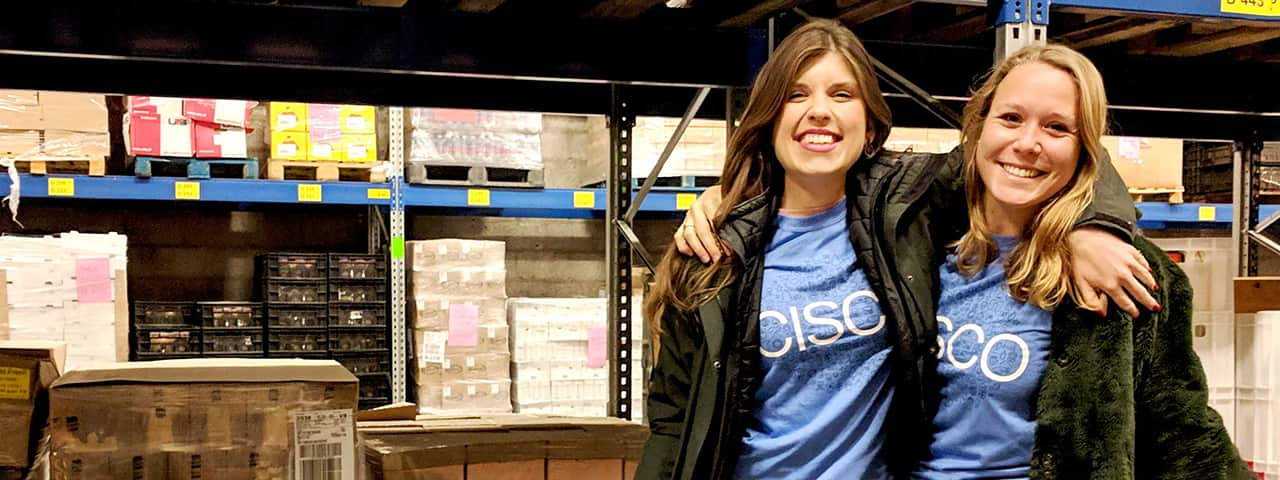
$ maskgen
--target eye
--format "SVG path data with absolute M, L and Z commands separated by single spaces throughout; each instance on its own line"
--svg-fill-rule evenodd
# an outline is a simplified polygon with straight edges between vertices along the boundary
M 793 101 L 803 99 L 808 95 L 804 91 L 800 90 L 792 90 L 787 96 L 788 100 Z
M 1007 123 L 1013 124 L 1017 124 L 1022 122 L 1022 118 L 1019 114 L 1011 112 L 1002 113 L 996 116 L 997 119 Z
M 847 100 L 854 99 L 855 95 L 851 92 L 846 90 L 840 90 L 835 92 L 832 96 L 838 99 L 843 99 Z
M 1058 122 L 1053 122 L 1046 127 L 1052 132 L 1056 134 L 1067 135 L 1075 133 L 1074 130 L 1065 124 Z

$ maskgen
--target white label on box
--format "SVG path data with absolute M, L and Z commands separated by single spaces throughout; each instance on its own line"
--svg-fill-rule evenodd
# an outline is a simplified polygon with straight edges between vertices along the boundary
M 278 145 L 278 152 L 279 156 L 289 158 L 297 156 L 297 152 L 298 146 L 294 143 L 283 143 Z
M 477 391 L 477 389 L 475 384 L 468 384 L 467 387 L 467 395 L 470 396 L 475 396 Z
M 440 305 L 442 311 L 448 311 L 450 304 L 448 300 L 441 300 Z
M 247 157 L 247 146 L 246 135 L 243 130 L 232 130 L 222 131 L 215 135 L 215 144 L 221 145 L 221 153 L 224 157 L 233 158 Z
M 450 397 L 452 393 L 452 389 L 450 386 L 446 386 L 444 387 L 443 388 L 443 394 L 442 396 L 446 398 Z
M 491 393 L 492 395 L 496 395 L 500 393 L 500 386 L 497 384 L 492 384 L 490 388 Z
M 441 271 L 439 275 L 439 280 L 441 284 L 446 283 L 448 280 L 448 273 L 444 271 Z
M 357 131 L 362 131 L 366 129 L 367 125 L 367 121 L 363 116 L 359 115 L 352 115 L 347 118 L 347 129 Z
M 311 480 L 355 480 L 354 425 L 352 410 L 327 410 L 329 411 L 289 412 L 294 426 L 293 478 Z
M 448 252 L 448 248 L 446 244 L 442 243 L 440 243 L 438 249 L 438 254 L 441 256 L 445 256 Z
M 287 130 L 295 128 L 297 125 L 297 116 L 293 113 L 282 113 L 277 116 L 277 121 L 278 129 L 283 130 Z
M 466 356 L 466 368 L 474 368 L 476 364 L 475 359 L 475 357 L 470 356 Z
M 353 160 L 363 160 L 367 158 L 367 147 L 364 145 L 352 145 L 348 152 L 348 159 Z
M 318 143 L 313 146 L 313 152 L 314 156 L 319 157 L 328 157 L 332 156 L 332 147 L 330 144 L 322 143 Z
M 442 363 L 442 367 L 444 370 L 448 370 L 451 368 L 452 364 L 451 365 L 451 360 L 447 358 L 445 358 Z
M 462 274 L 462 278 L 463 282 L 470 282 L 472 278 L 471 272 L 469 271 L 463 271 Z
M 1137 161 L 1141 160 L 1141 137 L 1118 137 L 1118 155 L 1121 159 Z
M 445 355 L 445 348 L 448 336 L 448 332 L 423 332 L 423 350 L 420 354 L 420 367 L 425 367 L 427 363 L 435 363 L 442 364 L 446 362 Z

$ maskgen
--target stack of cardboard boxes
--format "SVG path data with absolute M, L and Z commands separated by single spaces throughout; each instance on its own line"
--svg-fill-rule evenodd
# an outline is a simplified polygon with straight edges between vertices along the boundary
M 409 242 L 413 296 L 411 304 L 417 365 L 418 404 L 426 411 L 511 412 L 511 398 L 509 328 L 506 321 L 505 248 L 504 242 L 447 239 Z
M 371 162 L 377 161 L 375 110 L 374 106 L 270 102 L 271 158 L 279 161 Z
M 510 300 L 508 307 L 511 329 L 513 360 L 513 403 L 517 412 L 525 413 L 604 417 L 612 414 L 607 410 L 610 401 L 607 314 L 607 300 L 602 298 L 519 298 Z M 633 421 L 643 419 L 643 384 L 642 325 L 638 318 L 633 318 L 630 337 L 627 362 L 632 394 L 630 405 Z
M 357 400 L 357 379 L 335 362 L 327 360 L 279 360 L 197 359 L 118 364 L 67 372 L 53 385 L 49 395 L 51 447 L 50 465 L 54 478 L 69 479 L 129 478 L 141 479 L 206 478 L 253 480 L 261 478 L 334 479 L 355 480 L 355 411 Z
M 0 90 L 0 158 L 41 159 L 101 159 L 108 155 L 109 149 L 105 96 L 92 94 L 42 91 Z
M 65 368 L 65 345 L 60 342 L 46 342 L 0 341 L 0 431 L 5 433 L 0 439 L 0 474 L 6 469 L 23 470 L 30 467 L 38 441 L 42 437 L 48 414 L 48 389 Z
M 71 369 L 90 364 L 128 359 L 128 304 L 126 283 L 126 237 L 118 234 L 82 234 L 71 232 L 55 237 L 0 237 L 0 269 L 7 270 L 10 339 L 62 341 L 67 343 L 67 367 Z
M 659 174 L 663 177 L 684 176 L 719 176 L 722 172 L 727 142 L 727 129 L 724 121 L 694 119 L 690 124 Z M 648 177 L 679 123 L 679 119 L 655 117 L 638 117 L 633 130 L 633 175 L 638 178 Z
M 241 100 L 231 100 L 130 96 L 127 100 L 128 112 L 125 117 L 126 146 L 131 155 L 144 156 L 187 157 L 218 159 L 247 158 L 246 130 L 253 102 Z

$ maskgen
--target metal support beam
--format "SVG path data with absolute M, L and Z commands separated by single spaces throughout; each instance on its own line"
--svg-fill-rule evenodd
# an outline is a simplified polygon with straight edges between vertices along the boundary
M 1158 47 L 1148 50 L 1147 54 L 1185 57 L 1203 55 L 1264 42 L 1280 37 L 1280 28 L 1273 27 L 1265 28 L 1240 27 L 1177 43 Z
M 391 185 L 390 232 L 391 300 L 392 362 L 392 402 L 402 402 L 406 400 L 409 339 L 406 317 L 406 300 L 405 233 L 406 229 L 404 191 L 404 109 L 400 107 L 390 107 L 388 118 L 389 165 L 388 178 Z
M 612 357 L 609 370 L 610 408 L 615 417 L 631 419 L 631 326 L 631 250 L 627 241 L 618 227 L 624 215 L 632 206 L 631 181 L 632 130 L 635 121 L 622 86 L 615 85 L 611 88 L 612 105 L 610 118 L 611 154 L 610 172 L 606 180 L 606 195 L 608 199 L 606 207 L 605 236 L 606 272 L 608 295 L 608 347 Z
M 1050 0 L 1032 2 L 1026 0 L 1016 1 L 1004 0 L 1003 5 L 999 13 L 995 24 L 997 32 L 994 63 L 998 64 L 1005 58 L 1023 48 L 1030 45 L 1044 45 L 1047 41 L 1047 33 L 1048 17 Z
M 1136 38 L 1149 34 L 1181 25 L 1186 22 L 1174 19 L 1118 18 L 1105 20 L 1068 33 L 1059 38 L 1076 49 L 1088 48 Z
M 1241 247 L 1241 260 L 1242 274 L 1246 276 L 1256 276 L 1258 272 L 1258 243 L 1251 238 L 1260 220 L 1259 206 L 1261 189 L 1261 156 L 1263 146 L 1259 136 L 1252 132 L 1247 138 L 1235 142 L 1235 155 L 1242 170 L 1245 175 L 1242 184 L 1241 206 L 1240 210 L 1244 216 L 1243 220 L 1244 228 L 1239 234 L 1238 243 Z
M 952 128 L 960 129 L 961 125 L 961 115 L 956 112 L 936 98 L 875 58 L 871 58 L 875 68 L 877 77 L 901 91 Z
M 651 172 L 649 173 L 631 205 L 625 212 L 623 219 L 628 224 L 632 223 L 642 203 L 655 183 L 665 164 L 683 136 L 692 120 L 710 92 L 710 87 L 700 88 L 686 110 Z

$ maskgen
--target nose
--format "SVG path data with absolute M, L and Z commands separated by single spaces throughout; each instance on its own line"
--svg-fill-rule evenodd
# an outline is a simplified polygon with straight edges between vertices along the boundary
M 806 116 L 808 120 L 816 124 L 822 125 L 829 121 L 832 117 L 831 108 L 831 100 L 822 95 L 814 95 L 811 100 L 811 104 Z
M 1041 131 L 1030 123 L 1024 123 L 1018 130 L 1018 134 L 1013 146 L 1016 153 L 1038 155 L 1042 150 L 1041 140 L 1040 135 Z

